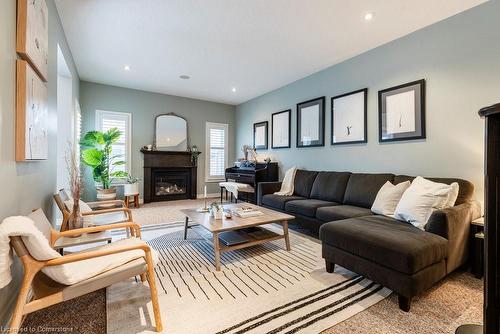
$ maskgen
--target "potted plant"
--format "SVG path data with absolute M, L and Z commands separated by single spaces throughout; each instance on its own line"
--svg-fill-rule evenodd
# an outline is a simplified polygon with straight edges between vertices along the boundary
M 124 184 L 124 195 L 131 195 L 138 194 L 139 192 L 139 183 L 140 179 L 132 176 L 130 175 L 128 175 L 126 182 L 128 182 Z
M 213 218 L 214 216 L 214 219 L 218 220 L 222 219 L 223 215 L 223 208 L 219 203 L 215 202 L 212 202 L 210 206 L 210 213 Z
M 100 188 L 97 186 L 97 200 L 109 200 L 116 199 L 116 188 L 112 186 L 113 180 L 117 178 L 128 178 L 128 173 L 123 171 L 115 170 L 117 166 L 125 165 L 125 161 L 120 159 L 124 157 L 121 154 L 113 155 L 112 150 L 112 144 L 116 142 L 122 134 L 117 128 L 112 128 L 105 132 L 95 131 L 88 131 L 80 142 L 83 149 L 81 154 L 83 163 L 91 168 L 94 181 L 100 184 Z

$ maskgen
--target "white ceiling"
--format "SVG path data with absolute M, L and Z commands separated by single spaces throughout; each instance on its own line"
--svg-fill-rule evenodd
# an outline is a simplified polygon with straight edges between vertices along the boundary
M 78 71 L 82 80 L 225 103 L 238 104 L 287 84 L 373 48 L 482 3 L 483 0 L 264 0 L 55 0 Z M 363 19 L 366 12 L 373 12 L 374 18 L 369 23 Z M 178 76 L 188 74 L 192 79 L 182 80 Z M 124 71 L 124 65 L 130 65 L 131 71 Z

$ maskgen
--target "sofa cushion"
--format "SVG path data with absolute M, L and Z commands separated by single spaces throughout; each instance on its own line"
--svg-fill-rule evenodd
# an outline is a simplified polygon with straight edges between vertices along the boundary
M 407 223 L 398 221 L 392 218 L 383 216 L 368 216 L 327 223 L 320 227 L 320 238 L 322 242 L 381 265 L 406 274 L 413 274 L 431 265 L 439 262 L 447 257 L 447 240 L 435 234 L 423 231 Z
M 340 220 L 357 217 L 368 216 L 373 214 L 370 209 L 363 208 L 355 206 L 347 205 L 339 205 L 337 206 L 333 206 L 323 207 L 319 208 L 316 212 L 316 218 L 326 222 Z
M 454 205 L 459 205 L 467 202 L 473 200 L 474 190 L 474 185 L 470 182 L 466 180 L 454 178 L 425 178 L 429 180 L 434 182 L 443 183 L 451 185 L 452 183 L 457 182 L 459 186 L 459 193 L 457 198 Z M 412 181 L 416 178 L 412 176 L 402 175 L 396 175 L 394 178 L 394 185 L 405 181 Z
M 274 208 L 282 210 L 286 209 L 285 208 L 285 203 L 288 201 L 304 199 L 303 197 L 297 196 L 284 196 L 272 194 L 267 194 L 262 197 L 261 203 L 264 205 Z
M 319 172 L 314 181 L 311 191 L 310 198 L 336 202 L 338 203 L 342 203 L 348 180 L 349 180 L 350 172 Z
M 294 195 L 303 197 L 308 198 L 310 195 L 313 184 L 318 172 L 314 171 L 300 170 L 299 168 L 296 172 L 294 183 Z
M 285 205 L 286 212 L 293 213 L 311 217 L 316 217 L 316 210 L 324 206 L 340 205 L 337 203 L 314 199 L 305 199 L 299 200 L 287 201 Z
M 392 182 L 394 178 L 394 174 L 368 174 L 355 173 L 351 174 L 347 185 L 343 203 L 348 205 L 352 205 L 367 208 L 371 208 L 372 205 L 380 188 L 388 181 Z

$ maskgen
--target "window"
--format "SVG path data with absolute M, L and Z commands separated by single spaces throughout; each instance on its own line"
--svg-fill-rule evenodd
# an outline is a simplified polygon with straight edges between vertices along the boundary
M 121 159 L 127 163 L 115 167 L 113 171 L 124 171 L 129 173 L 131 168 L 131 162 L 130 158 L 131 154 L 131 113 L 115 112 L 96 110 L 96 129 L 99 131 L 105 132 L 112 128 L 118 128 L 121 132 L 121 136 L 112 146 L 112 155 L 122 155 Z
M 78 144 L 74 146 L 75 148 L 75 153 L 78 165 L 80 164 L 80 147 L 79 143 L 81 139 L 81 130 L 82 126 L 81 115 L 81 110 L 79 102 L 76 98 L 75 101 L 75 105 L 74 132 L 74 143 Z
M 227 141 L 228 135 L 228 124 L 211 123 L 207 122 L 206 125 L 206 153 L 207 151 L 206 160 L 206 182 L 224 180 L 225 170 L 227 165 L 228 153 L 228 145 Z

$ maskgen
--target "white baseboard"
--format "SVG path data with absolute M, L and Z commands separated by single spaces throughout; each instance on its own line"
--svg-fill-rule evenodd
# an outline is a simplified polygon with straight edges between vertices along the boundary
M 207 193 L 207 198 L 218 198 L 220 197 L 220 193 Z M 197 194 L 197 199 L 202 199 L 204 198 L 204 194 Z

